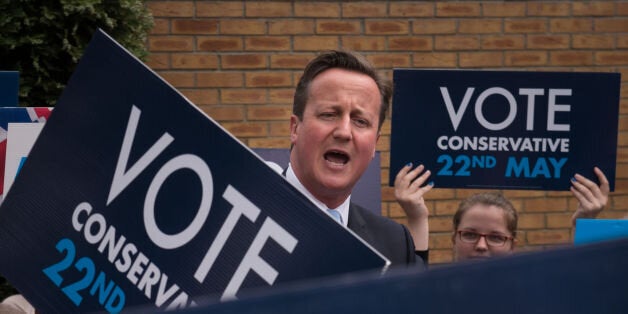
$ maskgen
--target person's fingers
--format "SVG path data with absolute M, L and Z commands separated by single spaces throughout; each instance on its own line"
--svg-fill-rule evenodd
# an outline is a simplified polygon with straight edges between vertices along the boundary
M 415 179 L 412 183 L 413 187 L 417 189 L 418 189 L 424 184 L 431 174 L 432 173 L 428 170 L 425 171 L 425 172 Z M 424 167 L 421 165 L 420 167 L 423 169 Z
M 600 191 L 606 195 L 610 192 L 610 187 L 609 182 L 607 178 L 603 172 L 598 167 L 594 167 L 594 171 L 597 176 L 599 181 L 600 181 Z
M 593 186 L 589 185 L 587 185 L 585 181 L 587 181 L 591 182 L 591 181 L 578 174 L 574 175 L 575 180 L 572 180 L 572 187 L 576 189 L 582 197 L 586 199 L 589 203 L 591 201 L 595 198 L 594 194 L 594 191 L 600 189 L 594 183 Z M 579 199 L 582 203 L 583 200 L 579 198 Z
M 408 163 L 398 172 L 395 178 L 395 184 L 394 182 L 395 187 L 404 187 L 408 185 L 409 181 L 405 184 L 403 184 L 406 179 L 406 176 L 412 167 L 412 163 Z

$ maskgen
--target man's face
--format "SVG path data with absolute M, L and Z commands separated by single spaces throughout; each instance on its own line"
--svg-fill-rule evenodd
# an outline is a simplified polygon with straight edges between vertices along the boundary
M 294 171 L 301 182 L 315 197 L 331 208 L 335 208 L 344 201 L 374 156 L 377 142 L 379 136 L 378 127 L 381 98 L 376 82 L 367 75 L 342 69 L 333 68 L 320 73 L 310 84 L 309 93 L 302 120 L 293 114 L 290 122 L 292 150 L 290 159 Z

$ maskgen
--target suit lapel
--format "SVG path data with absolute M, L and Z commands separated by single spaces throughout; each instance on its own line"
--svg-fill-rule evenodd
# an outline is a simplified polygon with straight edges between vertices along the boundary
M 356 204 L 350 203 L 349 212 L 349 218 L 347 226 L 350 229 L 364 240 L 369 243 L 371 242 L 371 236 L 366 227 L 366 222 L 362 213 L 360 209 Z

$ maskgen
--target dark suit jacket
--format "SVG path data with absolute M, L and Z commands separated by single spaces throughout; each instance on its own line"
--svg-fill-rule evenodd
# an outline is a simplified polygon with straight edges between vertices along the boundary
M 385 217 L 379 216 L 356 204 L 351 203 L 349 210 L 349 218 L 347 226 L 365 241 L 391 261 L 391 266 L 398 266 L 419 264 L 423 266 L 422 260 L 417 263 L 417 258 L 415 253 L 413 240 L 409 232 L 406 227 Z

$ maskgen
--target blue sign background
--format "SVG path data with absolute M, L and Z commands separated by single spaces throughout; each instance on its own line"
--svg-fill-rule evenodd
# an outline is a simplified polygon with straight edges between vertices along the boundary
M 147 305 L 164 309 L 189 297 L 188 302 L 202 296 L 221 296 L 263 225 L 271 220 L 298 241 L 290 254 L 275 238 L 268 238 L 260 248 L 259 257 L 278 272 L 274 284 L 371 269 L 381 269 L 386 263 L 385 259 L 315 206 L 244 146 L 105 34 L 98 30 L 87 49 L 69 83 L 0 209 L 0 272 L 42 312 L 86 312 L 116 309 L 120 302 L 120 291 L 124 296 L 124 306 Z M 181 156 L 197 156 L 211 171 L 213 191 L 210 211 L 200 231 L 182 246 L 166 249 L 147 236 L 144 213 L 150 188 L 165 165 Z M 156 225 L 164 234 L 177 235 L 195 220 L 203 192 L 199 175 L 185 167 L 166 176 L 155 197 L 154 212 Z M 125 170 L 127 176 L 146 152 L 167 132 L 173 139 L 108 205 L 108 198 L 133 106 L 141 110 Z M 193 275 L 234 207 L 223 195 L 231 186 L 261 211 L 254 221 L 240 216 L 203 283 L 197 281 Z M 116 241 L 124 236 L 124 245 L 114 261 L 124 263 L 124 251 L 134 264 L 136 280 L 108 259 L 110 248 L 99 249 L 100 242 L 93 239 L 103 225 L 114 227 Z M 254 271 L 250 271 L 243 280 L 242 289 L 270 285 Z M 89 217 L 100 217 L 101 224 L 93 223 L 89 232 L 74 230 L 74 218 L 85 224 Z M 87 275 L 90 268 L 95 271 L 90 280 L 73 295 L 68 287 Z M 93 208 L 92 213 L 81 212 L 73 218 L 76 209 L 86 202 Z M 116 292 L 119 296 L 108 305 Z M 177 290 L 168 296 L 169 288 Z
M 0 71 L 0 107 L 18 106 L 19 82 L 19 72 L 15 71 Z
M 569 190 L 570 179 L 576 172 L 598 181 L 592 170 L 595 165 L 601 168 L 609 179 L 611 190 L 614 190 L 616 162 L 620 75 L 616 73 L 581 73 L 437 70 L 394 69 L 395 92 L 393 97 L 390 184 L 394 183 L 394 175 L 408 162 L 424 164 L 433 173 L 431 178 L 439 188 L 531 189 L 536 190 Z M 458 148 L 461 142 L 456 137 L 481 138 L 505 138 L 507 150 L 482 150 L 478 146 L 471 149 Z M 521 139 L 518 145 L 522 148 L 525 138 L 532 144 L 535 138 L 547 139 L 554 144 L 563 139 L 568 142 L 568 151 L 552 150 L 546 140 L 546 149 L 532 149 L 513 151 L 513 144 Z M 557 107 L 553 121 L 559 125 L 568 125 L 570 131 L 548 130 L 548 113 L 550 94 L 557 91 L 559 95 L 554 97 L 556 106 L 569 105 L 569 110 Z M 521 88 L 540 90 L 543 95 L 534 96 L 534 113 L 528 115 L 529 97 Z M 446 136 L 443 149 L 437 145 L 441 136 Z M 508 93 L 512 96 L 510 100 L 515 106 L 514 111 L 509 108 Z M 476 106 L 481 108 L 480 119 L 476 113 Z M 514 113 L 513 120 L 508 124 L 509 114 Z M 451 105 L 451 114 L 447 109 L 447 99 Z M 571 96 L 564 95 L 565 90 L 571 90 Z M 460 110 L 463 103 L 467 104 L 466 110 Z M 477 101 L 483 93 L 483 100 Z

